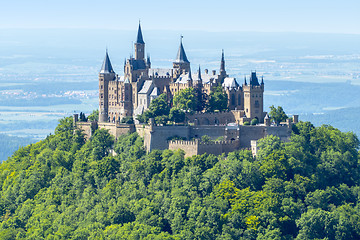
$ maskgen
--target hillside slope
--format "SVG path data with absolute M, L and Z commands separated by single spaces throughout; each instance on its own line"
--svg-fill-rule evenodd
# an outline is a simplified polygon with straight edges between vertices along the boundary
M 114 144 L 114 140 L 105 130 L 98 130 L 89 142 L 85 142 L 81 132 L 73 130 L 71 117 L 61 120 L 54 134 L 39 142 L 20 149 L 10 158 L 0 165 L 0 239 L 259 239 L 360 239 L 359 140 L 351 133 L 343 133 L 329 126 L 315 128 L 309 123 L 296 124 L 291 142 L 284 144 L 278 138 L 270 136 L 259 143 L 260 149 L 256 159 L 246 150 L 231 153 L 226 157 L 222 156 L 204 155 L 185 158 L 182 151 L 154 151 L 148 154 L 144 151 L 142 139 L 135 134 L 122 136 L 114 145 L 116 156 L 109 156 L 110 147 Z

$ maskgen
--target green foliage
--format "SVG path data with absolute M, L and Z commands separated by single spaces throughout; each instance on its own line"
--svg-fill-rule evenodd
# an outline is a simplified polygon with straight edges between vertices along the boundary
M 271 119 L 278 125 L 280 124 L 280 122 L 284 121 L 288 118 L 283 109 L 281 106 L 278 106 L 276 109 L 273 104 L 271 107 L 270 105 L 270 110 L 271 110 L 269 114 Z
M 134 124 L 134 121 L 132 116 L 127 116 L 121 119 L 121 123 L 132 124 Z
M 242 124 L 245 126 L 249 126 L 250 124 L 250 122 L 246 121 Z
M 259 123 L 258 119 L 257 118 L 253 118 L 255 119 L 252 119 L 250 123 L 251 125 L 255 125 Z
M 185 121 L 185 112 L 183 110 L 176 108 L 171 108 L 169 116 L 170 120 L 174 121 L 176 123 L 181 123 Z
M 255 159 L 249 150 L 230 152 L 227 157 L 204 154 L 185 158 L 185 151 L 155 150 L 146 154 L 143 139 L 136 133 L 120 136 L 115 143 L 113 137 L 105 130 L 97 130 L 89 141 L 85 141 L 83 131 L 73 130 L 72 118 L 63 118 L 54 134 L 39 142 L 19 149 L 13 156 L 0 165 L 0 239 L 280 239 L 360 239 L 360 206 L 359 141 L 354 134 L 341 132 L 329 126 L 315 127 L 309 123 L 297 123 L 289 143 L 281 142 L 278 137 L 268 136 L 258 142 L 259 150 Z M 109 154 L 113 148 L 116 154 Z
M 212 112 L 216 111 L 216 110 L 220 111 L 224 111 L 228 110 L 228 97 L 221 86 L 215 88 L 213 88 L 210 94 L 209 99 L 208 107 L 207 111 Z
M 170 112 L 170 105 L 168 101 L 167 97 L 165 93 L 163 93 L 157 98 L 151 101 L 149 108 L 142 114 L 136 118 L 142 123 L 146 123 L 148 122 L 150 118 L 155 118 L 156 123 L 162 124 L 166 124 L 168 120 L 168 116 Z
M 176 109 L 182 110 L 188 112 L 195 111 L 197 110 L 198 102 L 198 98 L 195 89 L 190 87 L 182 90 L 175 94 L 175 95 L 173 99 L 173 107 L 178 108 Z
M 91 122 L 98 121 L 99 115 L 99 111 L 97 108 L 96 110 L 92 110 L 94 111 L 88 116 L 88 120 Z

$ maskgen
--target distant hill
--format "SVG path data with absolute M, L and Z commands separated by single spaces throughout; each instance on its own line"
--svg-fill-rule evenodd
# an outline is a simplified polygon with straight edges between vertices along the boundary
M 147 154 L 143 147 L 143 140 L 136 133 L 120 137 L 117 142 L 104 130 L 97 130 L 91 139 L 85 143 L 82 132 L 74 131 L 71 117 L 61 120 L 54 134 L 39 142 L 19 149 L 12 157 L 0 164 L 0 239 L 194 239 L 316 239 L 345 240 L 360 239 L 360 183 L 359 140 L 351 133 L 343 133 L 333 127 L 325 126 L 316 128 L 309 123 L 298 123 L 293 129 L 294 135 L 289 143 L 282 143 L 278 138 L 270 136 L 260 141 L 258 155 L 254 159 L 249 149 L 230 153 L 227 157 L 206 154 L 184 158 L 184 151 L 155 150 Z M 112 146 L 117 155 L 112 157 L 110 150 Z
M 0 162 L 4 161 L 5 160 L 9 157 L 21 146 L 25 146 L 31 143 L 35 142 L 36 141 L 30 138 L 25 138 L 13 136 L 11 136 L 4 134 L 0 134 Z

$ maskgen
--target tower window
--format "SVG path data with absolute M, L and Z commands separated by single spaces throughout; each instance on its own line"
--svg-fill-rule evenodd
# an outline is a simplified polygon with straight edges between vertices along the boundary
M 255 108 L 259 108 L 260 106 L 259 101 L 257 100 L 255 100 Z

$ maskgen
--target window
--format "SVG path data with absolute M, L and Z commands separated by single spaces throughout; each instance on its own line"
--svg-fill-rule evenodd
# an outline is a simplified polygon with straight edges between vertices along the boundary
M 259 108 L 260 106 L 259 101 L 257 100 L 255 100 L 255 108 Z
M 231 105 L 235 105 L 235 96 L 233 93 L 231 96 Z

